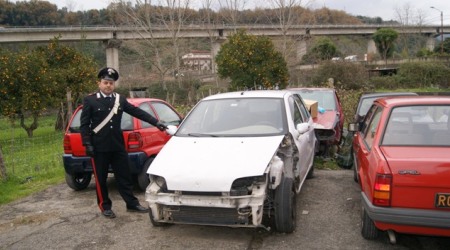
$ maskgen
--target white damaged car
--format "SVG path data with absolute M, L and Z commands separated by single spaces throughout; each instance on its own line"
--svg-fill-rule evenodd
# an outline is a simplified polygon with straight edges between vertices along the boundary
M 186 117 L 178 128 L 174 127 L 168 129 L 173 136 L 153 161 L 148 171 L 150 183 L 146 190 L 145 198 L 149 205 L 151 223 L 155 226 L 178 223 L 238 227 L 253 227 L 274 228 L 278 231 L 289 233 L 294 231 L 296 226 L 296 194 L 299 193 L 306 178 L 312 177 L 315 151 L 317 144 L 312 119 L 300 96 L 290 91 L 248 91 L 219 94 L 205 98 L 198 103 Z

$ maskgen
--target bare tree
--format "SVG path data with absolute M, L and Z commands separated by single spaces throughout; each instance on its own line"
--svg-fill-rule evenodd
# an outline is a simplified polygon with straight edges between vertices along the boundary
M 213 20 L 213 13 L 212 6 L 213 0 L 203 0 L 202 5 L 203 9 L 201 13 L 202 22 L 206 29 L 207 30 L 210 44 L 211 68 L 211 72 L 213 73 L 216 84 L 216 86 L 218 86 L 218 82 L 216 72 L 216 67 L 215 60 L 214 58 L 216 53 L 214 44 L 215 45 L 217 43 L 216 28 L 215 29 L 216 25 L 214 18 Z
M 180 55 L 179 44 L 181 37 L 180 32 L 181 28 L 185 23 L 190 4 L 190 0 L 156 0 L 153 6 L 152 0 L 137 0 L 134 7 L 130 6 L 128 1 L 119 0 L 117 6 L 124 15 L 123 22 L 136 27 L 136 30 L 141 37 L 150 37 L 144 40 L 146 45 L 150 48 L 151 52 L 146 51 L 143 46 L 139 46 L 139 44 L 135 44 L 135 48 L 141 48 L 138 52 L 143 57 L 143 61 L 147 61 L 151 63 L 153 67 L 157 70 L 164 89 L 166 89 L 165 78 L 168 72 L 172 71 L 175 73 L 180 72 Z M 170 34 L 170 46 L 167 45 L 167 41 L 155 39 L 154 34 L 154 29 L 162 27 Z M 179 85 L 181 86 L 181 79 L 178 78 Z
M 65 0 L 65 6 L 66 6 L 68 11 L 71 12 L 75 12 L 76 10 L 77 4 L 75 0 Z
M 244 9 L 247 3 L 247 0 L 219 0 L 220 12 L 221 13 L 224 20 L 225 20 L 235 27 L 238 23 L 239 19 L 239 15 L 240 11 Z
M 412 51 L 416 51 L 424 46 L 424 42 L 420 33 L 420 29 L 424 24 L 425 16 L 426 18 L 425 12 L 419 9 L 414 9 L 410 3 L 405 3 L 404 5 L 395 7 L 396 18 L 399 23 L 403 26 L 408 26 L 415 25 L 419 28 L 419 32 L 416 36 L 409 34 L 405 32 L 400 32 L 400 42 L 403 48 L 402 51 L 403 56 L 409 57 L 410 49 L 412 49 Z
M 293 54 L 297 55 L 298 46 L 297 41 L 301 41 L 305 38 L 301 36 L 296 36 L 289 33 L 293 26 L 299 24 L 300 20 L 300 14 L 303 10 L 302 5 L 302 0 L 269 0 L 270 5 L 276 16 L 277 23 L 273 25 L 277 25 L 282 34 L 281 47 L 281 51 L 283 56 L 288 64 L 288 65 L 292 65 L 297 63 L 297 58 L 290 60 Z

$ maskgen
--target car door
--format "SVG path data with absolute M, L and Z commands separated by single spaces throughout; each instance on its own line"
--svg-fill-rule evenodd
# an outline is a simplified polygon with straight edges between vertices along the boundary
M 139 105 L 140 108 L 167 125 L 177 125 L 181 122 L 181 118 L 171 107 L 166 104 L 162 102 L 156 101 L 150 102 L 145 102 Z M 156 127 L 144 121 L 137 120 L 135 121 L 140 123 L 139 130 L 141 134 L 144 141 L 144 145 L 151 145 L 154 147 L 162 148 L 166 142 L 170 139 L 170 135 L 163 131 L 159 131 Z
M 312 162 L 314 154 L 314 149 L 315 137 L 313 125 L 310 116 L 302 114 L 301 107 L 306 111 L 306 109 L 300 97 L 296 95 L 294 95 L 289 98 L 289 106 L 291 113 L 291 118 L 295 128 L 302 123 L 306 123 L 309 125 L 308 132 L 301 134 L 295 129 L 293 132 L 293 136 L 297 147 L 299 151 L 299 159 L 296 170 L 295 169 L 296 176 L 299 176 L 301 181 L 305 179 Z
M 370 177 L 371 167 L 376 167 L 369 164 L 374 161 L 370 159 L 374 156 L 371 155 L 372 151 L 372 148 L 376 142 L 375 140 L 382 112 L 382 108 L 375 105 L 373 105 L 367 114 L 362 127 L 360 131 L 356 133 L 356 137 L 354 141 L 354 152 L 357 171 L 359 177 L 362 190 L 370 190 L 372 183 Z

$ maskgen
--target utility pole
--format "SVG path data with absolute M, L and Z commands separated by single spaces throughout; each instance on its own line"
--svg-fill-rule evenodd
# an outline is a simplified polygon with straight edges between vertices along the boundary
M 442 55 L 444 51 L 443 50 L 443 32 L 444 34 L 443 29 L 443 11 L 440 10 L 432 6 L 430 8 L 434 9 L 440 12 L 441 22 L 440 37 L 441 35 L 441 53 Z

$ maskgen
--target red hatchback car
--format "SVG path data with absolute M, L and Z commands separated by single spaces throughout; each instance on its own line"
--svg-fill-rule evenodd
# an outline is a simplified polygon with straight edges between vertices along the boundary
M 391 242 L 395 242 L 395 232 L 399 233 L 440 236 L 450 236 L 450 98 L 433 96 L 394 97 L 377 99 L 368 112 L 360 128 L 356 123 L 349 125 L 349 130 L 355 132 L 355 137 L 353 143 L 354 164 L 356 168 L 356 178 L 361 187 L 362 203 L 362 236 L 367 239 L 376 239 L 381 231 L 387 231 Z
M 137 186 L 144 191 L 149 182 L 147 170 L 154 158 L 169 139 L 171 138 L 167 133 L 161 131 L 152 125 L 131 116 L 126 113 L 123 113 L 121 124 L 126 149 L 128 153 L 129 163 L 131 171 L 135 178 Z M 86 188 L 90 183 L 93 171 L 91 163 L 90 157 L 86 155 L 85 148 L 82 144 L 80 130 L 80 118 L 82 110 L 82 105 L 76 109 L 73 115 L 66 130 L 63 143 L 64 147 L 63 162 L 65 170 L 66 183 L 71 188 L 75 190 L 81 190 Z M 182 118 L 171 105 L 164 101 L 159 99 L 143 98 L 133 98 L 127 100 L 133 105 L 139 107 L 167 125 L 180 125 Z

